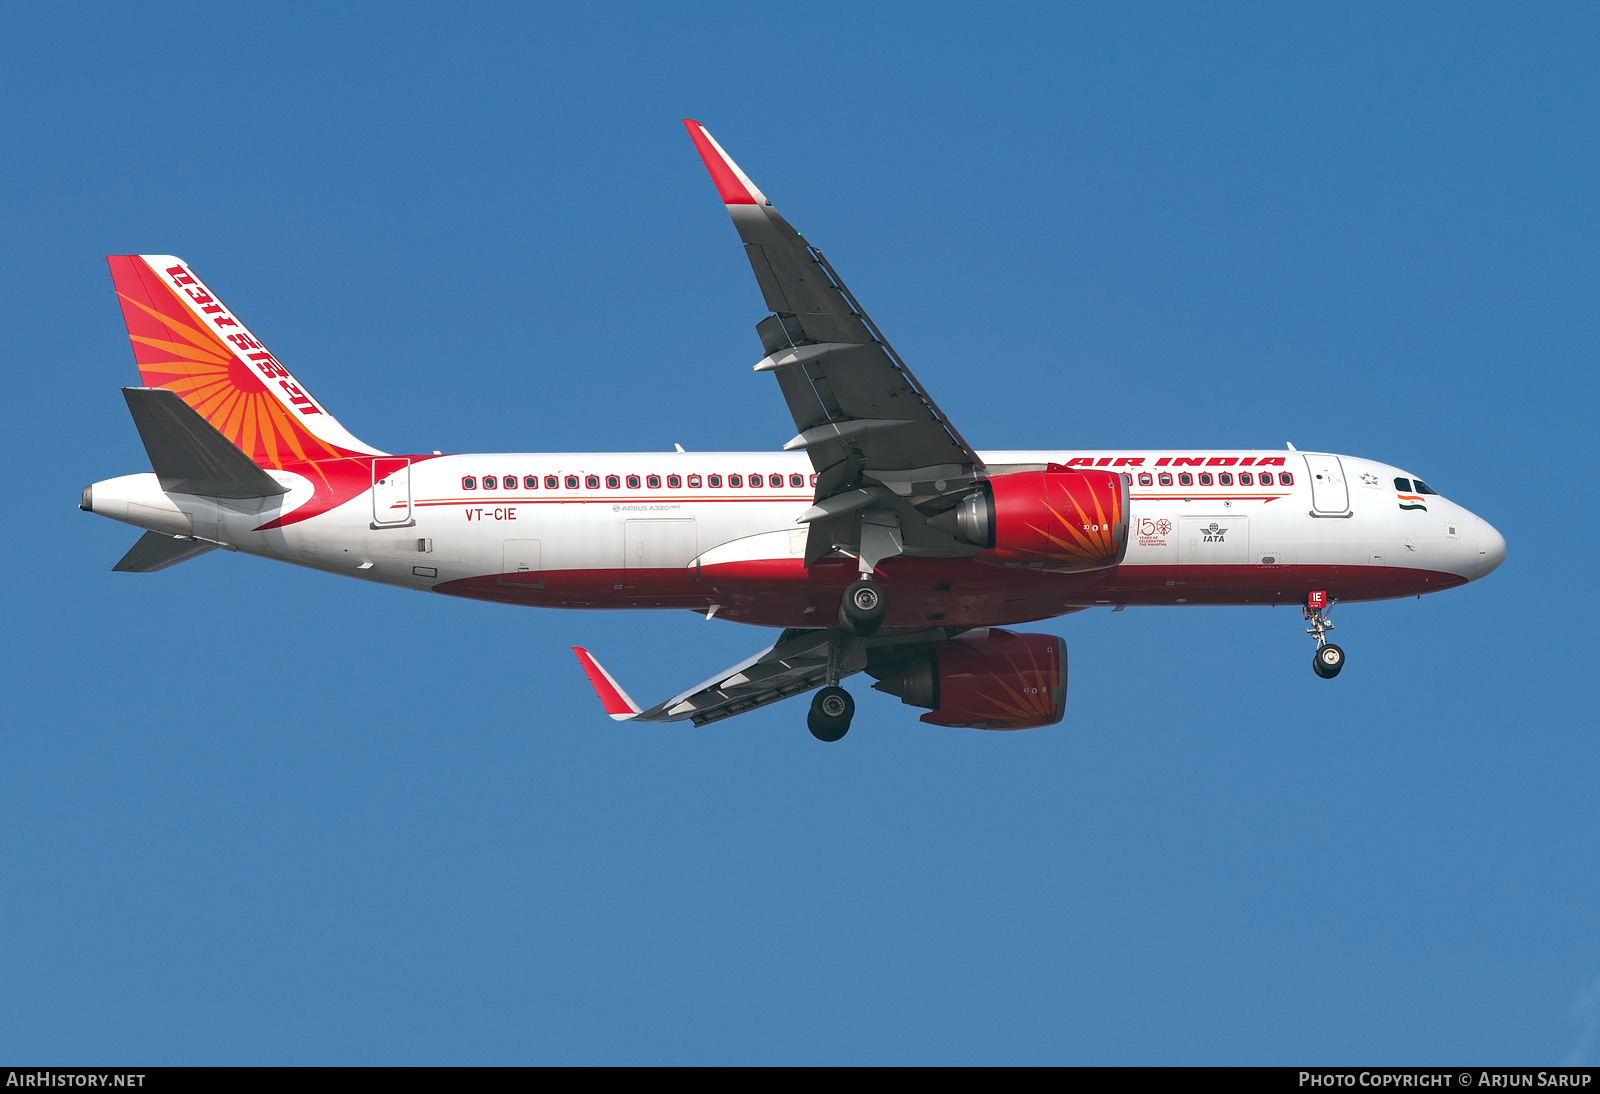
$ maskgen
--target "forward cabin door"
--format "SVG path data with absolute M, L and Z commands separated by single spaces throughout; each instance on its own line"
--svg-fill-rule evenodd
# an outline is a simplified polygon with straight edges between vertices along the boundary
M 1341 463 L 1337 456 L 1324 454 L 1306 454 L 1304 457 L 1312 489 L 1313 509 L 1320 513 L 1346 513 L 1349 509 L 1349 494 Z
M 373 460 L 372 471 L 373 527 L 404 526 L 412 523 L 412 498 L 410 484 L 410 461 L 404 458 L 380 457 Z

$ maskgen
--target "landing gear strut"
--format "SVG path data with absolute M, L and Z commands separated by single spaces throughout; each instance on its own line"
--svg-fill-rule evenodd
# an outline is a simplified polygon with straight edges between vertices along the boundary
M 886 599 L 882 588 L 875 580 L 864 578 L 849 585 L 846 590 L 839 611 L 840 625 L 858 637 L 866 637 L 876 632 L 882 623 L 886 608 Z
M 1327 616 L 1337 599 L 1330 600 L 1323 591 L 1316 591 L 1309 594 L 1303 616 L 1311 623 L 1306 632 L 1312 635 L 1318 645 L 1313 657 L 1313 669 L 1318 676 L 1325 679 L 1332 679 L 1340 673 L 1345 663 L 1345 654 L 1341 647 L 1328 641 L 1325 633 L 1334 629 Z
M 858 643 L 842 630 L 831 630 L 828 635 L 828 647 L 826 673 L 826 685 L 817 692 L 813 699 L 807 719 L 809 731 L 819 740 L 826 742 L 837 742 L 849 731 L 855 708 L 853 698 L 838 685 L 849 649 Z

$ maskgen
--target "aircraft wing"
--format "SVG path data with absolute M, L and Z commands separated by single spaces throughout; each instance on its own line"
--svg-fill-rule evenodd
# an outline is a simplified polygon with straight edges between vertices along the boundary
M 649 708 L 641 708 L 585 648 L 573 649 L 608 715 L 616 721 L 664 722 L 689 721 L 700 726 L 761 707 L 827 684 L 830 642 L 842 643 L 838 652 L 839 680 L 866 669 L 871 656 L 892 646 L 920 645 L 941 641 L 957 631 L 945 630 L 882 634 L 862 640 L 836 629 L 786 629 L 775 644 L 702 683 Z
M 806 449 L 818 474 L 817 504 L 801 518 L 811 524 L 806 566 L 837 547 L 873 566 L 880 558 L 901 553 L 935 557 L 972 553 L 941 532 L 926 526 L 925 518 L 953 505 L 984 471 L 983 463 L 879 331 L 823 255 L 789 224 L 698 122 L 684 122 L 735 224 L 770 314 L 756 326 L 766 355 L 754 369 L 774 373 L 799 431 L 784 449 Z

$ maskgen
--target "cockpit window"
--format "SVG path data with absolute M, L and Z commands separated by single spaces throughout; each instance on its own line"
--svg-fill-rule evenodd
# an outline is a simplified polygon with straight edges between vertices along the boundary
M 1395 477 L 1394 484 L 1396 490 L 1401 493 L 1412 493 L 1411 481 L 1403 477 Z
M 1421 480 L 1413 480 L 1416 493 L 1426 495 L 1436 495 L 1438 493 Z

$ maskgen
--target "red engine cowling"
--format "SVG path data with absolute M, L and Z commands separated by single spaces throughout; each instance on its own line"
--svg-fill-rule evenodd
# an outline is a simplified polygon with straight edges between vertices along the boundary
M 1065 645 L 1059 637 L 1035 633 L 1020 634 L 997 628 L 973 631 L 935 645 L 913 659 L 867 669 L 880 680 L 873 688 L 900 697 L 905 704 L 931 709 L 920 721 L 936 725 L 997 730 L 1037 728 L 1062 721 L 1067 690 L 1067 661 Z
M 1051 466 L 1042 471 L 1013 473 L 990 478 L 946 516 L 933 522 L 962 540 L 987 549 L 974 556 L 981 562 L 1031 566 L 1056 571 L 1092 571 L 1119 566 L 1127 550 L 1127 523 L 1130 510 L 1128 477 L 1118 472 Z

